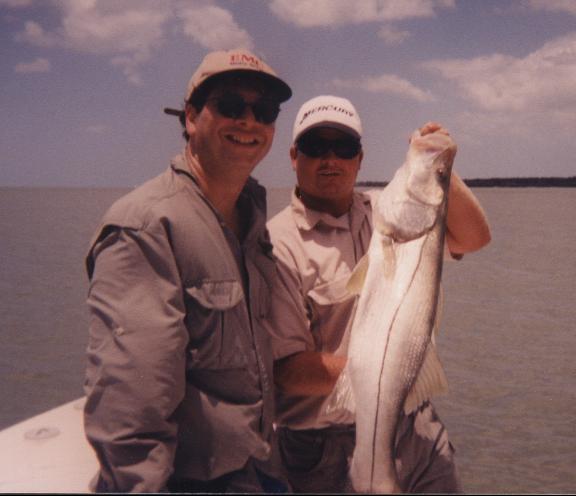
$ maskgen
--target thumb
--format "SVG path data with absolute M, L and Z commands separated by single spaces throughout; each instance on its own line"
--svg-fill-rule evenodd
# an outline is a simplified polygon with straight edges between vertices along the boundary
M 413 131 L 408 140 L 409 144 L 415 139 L 421 137 L 421 134 L 419 129 L 417 129 Z

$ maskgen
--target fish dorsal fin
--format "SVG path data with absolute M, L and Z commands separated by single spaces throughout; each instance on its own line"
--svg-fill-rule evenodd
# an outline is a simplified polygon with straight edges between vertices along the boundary
M 348 291 L 352 294 L 359 295 L 363 287 L 366 276 L 368 270 L 369 262 L 369 257 L 367 252 L 355 266 L 346 287 Z
M 434 396 L 445 394 L 448 392 L 448 385 L 446 377 L 434 344 L 431 340 L 428 346 L 423 363 L 415 382 L 410 391 L 404 405 L 404 411 L 406 415 L 410 414 L 425 401 L 430 399 Z

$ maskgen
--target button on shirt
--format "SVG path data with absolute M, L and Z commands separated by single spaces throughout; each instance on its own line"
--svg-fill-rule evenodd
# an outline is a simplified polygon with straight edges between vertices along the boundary
M 85 424 L 87 436 L 100 458 L 101 469 L 97 490 L 124 492 L 156 492 L 164 490 L 169 477 L 209 480 L 243 467 L 249 458 L 269 459 L 273 414 L 271 343 L 260 321 L 268 314 L 270 289 L 276 270 L 265 225 L 265 190 L 250 178 L 240 197 L 239 205 L 244 215 L 250 216 L 250 228 L 242 242 L 237 240 L 199 189 L 182 155 L 175 158 L 167 171 L 117 201 L 104 216 L 88 254 L 90 329 L 86 390 Z

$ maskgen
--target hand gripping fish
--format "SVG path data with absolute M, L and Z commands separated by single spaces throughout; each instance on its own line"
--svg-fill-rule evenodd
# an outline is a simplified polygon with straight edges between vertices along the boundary
M 406 159 L 386 188 L 380 194 L 373 211 L 374 229 L 368 251 L 355 270 L 349 284 L 349 289 L 360 294 L 351 330 L 347 365 L 343 375 L 349 375 L 356 415 L 356 445 L 349 472 L 355 491 L 385 493 L 401 491 L 394 461 L 394 444 L 397 424 L 403 408 L 408 412 L 433 395 L 447 389 L 446 379 L 433 345 L 433 330 L 437 315 L 444 247 L 448 190 L 452 165 L 457 148 L 450 136 L 442 130 L 421 136 L 419 130 L 413 133 Z

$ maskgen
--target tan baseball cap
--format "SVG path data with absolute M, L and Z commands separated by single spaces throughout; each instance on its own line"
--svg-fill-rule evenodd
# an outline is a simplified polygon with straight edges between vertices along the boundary
M 215 51 L 207 54 L 189 81 L 185 97 L 186 102 L 205 83 L 214 77 L 223 73 L 232 72 L 250 72 L 258 74 L 270 87 L 277 95 L 281 103 L 287 100 L 292 96 L 291 88 L 281 79 L 277 75 L 274 70 L 261 59 L 249 51 L 244 49 L 235 49 L 226 51 Z
M 295 142 L 304 133 L 314 128 L 321 127 L 330 127 L 339 129 L 359 139 L 362 137 L 362 126 L 360 118 L 354 106 L 348 99 L 330 95 L 321 95 L 307 101 L 302 105 L 297 114 L 293 128 L 293 141 Z

